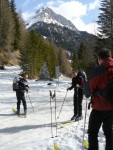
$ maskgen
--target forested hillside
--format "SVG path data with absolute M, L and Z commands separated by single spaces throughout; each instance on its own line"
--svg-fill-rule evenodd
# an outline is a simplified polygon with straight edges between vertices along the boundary
M 29 76 L 29 78 L 35 78 L 37 79 L 39 77 L 42 65 L 46 62 L 51 78 L 55 77 L 55 68 L 56 66 L 60 66 L 60 70 L 64 75 L 69 76 L 70 74 L 71 68 L 79 69 L 83 69 L 84 71 L 89 72 L 91 68 L 95 66 L 96 64 L 95 56 L 99 49 L 103 47 L 109 48 L 112 52 L 113 44 L 113 21 L 112 23 L 113 17 L 113 1 L 101 0 L 101 9 L 100 7 L 101 12 L 99 15 L 97 23 L 99 24 L 98 32 L 97 43 L 94 43 L 94 48 L 90 49 L 86 43 L 85 41 L 84 43 L 83 37 L 85 33 L 86 32 L 82 33 L 82 40 L 77 48 L 73 49 L 73 51 L 67 52 L 68 49 L 64 49 L 60 43 L 56 46 L 55 43 L 54 38 L 52 39 L 48 39 L 43 36 L 40 31 L 32 29 L 33 30 L 28 30 L 25 25 L 26 24 L 23 19 L 20 12 L 17 12 L 17 9 L 15 4 L 15 0 L 0 0 L 0 65 L 15 65 L 17 64 L 21 66 L 23 70 L 28 72 Z M 71 41 L 69 40 L 71 35 L 68 34 L 68 36 L 65 36 L 66 40 L 69 41 L 70 45 L 74 48 L 74 43 L 76 43 L 77 42 L 70 43 Z M 69 47 L 66 42 L 64 43 L 65 47 Z M 88 40 L 88 42 L 92 41 L 92 39 Z
M 22 19 L 21 14 L 16 11 L 16 7 L 15 2 L 16 1 L 12 0 L 10 2 L 7 0 L 0 0 L 0 58 L 1 62 L 0 63 L 6 65 L 14 65 L 19 64 L 24 70 L 28 72 L 29 76 L 33 78 L 34 77 L 38 77 L 41 67 L 42 66 L 44 62 L 46 62 L 50 73 L 51 77 L 54 77 L 55 75 L 55 66 L 59 65 L 58 57 L 58 52 L 59 50 L 52 44 L 43 38 L 40 34 L 36 34 L 35 31 L 28 32 L 25 26 L 24 20 Z M 64 73 L 68 74 L 65 72 L 64 72 Z

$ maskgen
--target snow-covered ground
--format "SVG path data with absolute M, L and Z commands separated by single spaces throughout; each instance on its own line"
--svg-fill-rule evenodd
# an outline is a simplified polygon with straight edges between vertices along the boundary
M 62 110 L 58 119 L 57 118 L 57 123 L 62 122 L 68 120 L 72 117 L 73 113 L 73 90 L 66 93 L 67 87 L 70 87 L 71 79 L 63 77 L 60 77 L 59 84 L 58 86 L 57 80 L 51 81 L 52 85 L 48 85 L 49 81 L 42 81 L 28 80 L 30 88 L 28 95 L 26 95 L 26 99 L 28 108 L 27 118 L 21 118 L 15 115 L 12 111 L 12 107 L 16 107 L 16 98 L 15 93 L 12 89 L 12 84 L 14 77 L 18 75 L 21 70 L 18 66 L 6 67 L 6 70 L 0 70 L 0 150 L 54 150 L 54 143 L 57 143 L 60 149 L 61 150 L 82 150 L 83 131 L 84 123 L 84 117 L 81 121 L 72 123 L 69 127 L 61 128 L 57 129 L 57 136 L 56 138 L 55 113 L 55 101 L 52 99 L 52 113 L 53 119 L 52 117 L 53 127 L 53 134 L 54 138 L 52 138 L 51 129 L 51 119 L 50 102 L 50 98 L 49 91 L 51 90 L 53 94 L 55 89 L 56 94 L 56 116 L 58 116 L 62 105 L 64 100 L 64 104 Z M 102 129 L 100 129 L 99 138 L 99 150 L 104 150 L 105 140 L 103 134 Z M 87 131 L 88 121 L 90 110 L 87 111 L 87 116 L 85 128 L 86 128 L 85 134 L 85 138 L 87 141 Z M 83 117 L 85 114 L 86 98 L 84 96 L 83 105 Z M 23 107 L 21 104 L 21 114 L 23 111 Z M 34 112 L 33 110 L 34 107 Z

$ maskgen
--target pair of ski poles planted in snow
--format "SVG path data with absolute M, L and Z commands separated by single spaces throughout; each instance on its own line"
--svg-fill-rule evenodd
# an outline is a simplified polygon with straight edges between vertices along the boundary
M 51 134 L 53 139 L 53 122 L 52 118 L 53 114 L 52 107 L 52 99 L 53 99 L 55 103 L 54 108 L 55 106 L 55 118 L 56 132 L 56 138 L 57 136 L 57 124 L 56 111 L 56 92 L 55 90 L 53 95 L 51 91 L 49 91 L 50 93 L 50 104 L 51 118 Z
M 52 109 L 51 100 L 55 98 L 55 116 L 56 130 L 56 135 L 57 137 L 57 118 L 60 118 L 58 117 L 60 116 L 65 100 L 66 100 L 67 92 L 68 92 L 67 90 L 63 101 L 63 102 L 61 106 L 61 108 L 59 112 L 58 116 L 56 119 L 56 94 L 55 90 L 53 96 L 51 90 L 50 92 L 50 102 L 51 116 L 51 131 L 52 137 L 53 139 L 53 135 L 52 122 Z M 86 98 L 86 106 L 85 111 L 84 124 L 83 132 L 82 145 L 82 150 L 85 148 L 88 149 L 88 145 L 89 146 L 87 141 L 85 139 L 85 132 L 86 128 L 85 130 L 86 121 L 87 109 L 87 103 L 88 103 Z
M 52 107 L 52 99 L 53 99 L 55 103 L 54 108 L 55 106 L 55 118 L 56 132 L 56 138 L 57 136 L 57 118 L 59 118 L 61 111 L 63 107 L 63 103 L 64 104 L 66 98 L 67 92 L 66 93 L 65 97 L 60 110 L 59 113 L 58 117 L 56 117 L 56 92 L 55 90 L 53 95 L 51 91 L 49 91 L 50 93 L 50 104 L 51 118 L 51 134 L 53 139 L 53 122 L 52 118 L 53 114 Z

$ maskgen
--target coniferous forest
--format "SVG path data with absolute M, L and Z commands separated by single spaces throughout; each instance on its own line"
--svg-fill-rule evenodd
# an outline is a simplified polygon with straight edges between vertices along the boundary
M 69 76 L 70 74 L 71 68 L 82 69 L 87 72 L 89 72 L 91 68 L 95 66 L 97 62 L 95 58 L 96 53 L 102 48 L 104 47 L 109 48 L 112 52 L 113 55 L 113 1 L 111 0 L 101 0 L 100 2 L 101 6 L 100 9 L 100 13 L 98 17 L 97 24 L 99 25 L 97 37 L 96 35 L 96 41 L 95 46 L 93 51 L 88 49 L 86 45 L 82 42 L 81 43 L 79 48 L 74 50 L 75 51 L 68 52 L 62 48 L 61 47 L 57 47 L 53 42 L 43 38 L 43 37 L 40 33 L 33 30 L 29 31 L 25 28 L 25 23 L 21 15 L 21 12 L 17 12 L 16 6 L 15 4 L 15 0 L 0 0 L 0 65 L 20 65 L 23 70 L 28 72 L 29 76 L 29 78 L 38 78 L 40 74 L 41 68 L 44 62 L 46 62 L 49 72 L 49 73 L 52 78 L 55 77 L 55 68 L 56 66 L 60 66 L 60 70 L 63 75 Z

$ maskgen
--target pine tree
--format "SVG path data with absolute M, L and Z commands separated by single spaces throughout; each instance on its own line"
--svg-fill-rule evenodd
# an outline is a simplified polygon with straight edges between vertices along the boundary
M 81 42 L 79 49 L 73 52 L 71 58 L 72 56 L 72 61 L 71 65 L 73 69 L 80 70 L 84 70 L 87 74 L 90 70 L 90 69 L 94 67 L 95 65 L 95 60 L 93 54 L 94 56 L 94 52 L 90 50 L 88 50 L 85 44 Z
M 39 38 L 35 31 L 32 31 L 28 33 L 25 49 L 23 49 L 19 52 L 21 52 L 21 65 L 22 69 L 26 69 L 27 68 L 23 67 L 27 65 L 28 67 L 28 71 L 29 75 L 31 78 L 37 74 L 38 76 L 38 73 L 34 71 L 37 69 L 35 68 L 40 68 L 41 66 L 41 65 L 38 58 L 41 56 L 39 54 L 38 56 L 39 50 L 40 40 L 40 36 Z M 39 70 L 37 71 L 39 72 Z
M 18 50 L 20 45 L 19 46 L 20 42 L 20 27 L 19 16 L 17 12 L 16 13 L 16 9 L 15 0 L 11 0 L 10 3 L 10 7 L 13 15 L 14 21 L 15 30 L 14 31 L 14 40 L 13 47 L 14 45 L 14 50 Z
M 12 50 L 12 44 L 14 39 L 13 34 L 14 36 L 13 32 L 14 34 L 14 27 L 13 22 L 14 24 L 11 12 L 9 6 L 9 1 L 7 0 L 0 0 L 0 49 L 10 52 L 8 51 Z
M 72 68 L 76 70 L 77 68 L 78 70 L 78 62 L 79 64 L 78 53 L 76 49 L 73 53 L 72 51 L 71 60 L 72 58 L 72 63 L 71 64 Z
M 58 65 L 58 62 L 56 53 L 55 48 L 53 44 L 53 43 L 46 41 L 45 44 L 46 47 L 45 47 L 43 51 L 44 51 L 45 55 L 44 53 L 44 61 L 48 62 L 47 63 L 48 69 L 51 77 L 55 77 L 55 66 Z
M 45 61 L 42 66 L 41 71 L 39 78 L 41 80 L 50 80 L 50 77 L 49 72 Z
M 103 47 L 106 47 L 112 50 L 113 44 L 113 0 L 101 0 L 101 6 L 100 11 L 101 11 L 98 17 L 98 21 L 97 22 L 99 26 L 98 30 L 99 32 L 97 42 L 97 50 Z
M 25 49 L 21 50 L 21 63 L 22 69 L 26 69 L 26 63 L 27 65 L 29 69 L 28 68 L 28 73 L 30 78 L 39 77 L 40 72 L 42 64 L 44 63 L 42 62 L 46 62 L 51 77 L 54 77 L 55 75 L 55 67 L 57 64 L 57 60 L 56 55 L 54 49 L 54 47 L 48 42 L 44 40 L 42 36 L 38 33 L 35 33 L 37 32 L 33 30 L 29 32 L 28 36 L 28 40 L 26 44 L 27 45 Z
M 87 70 L 89 61 L 89 54 L 88 50 L 85 45 L 85 43 L 84 45 L 81 41 L 80 47 L 78 51 L 78 65 L 79 63 L 78 69 L 81 69 L 85 71 Z
M 60 70 L 62 74 L 69 76 L 70 74 L 71 68 L 70 64 L 67 59 L 66 55 L 66 51 L 63 49 L 59 48 L 58 55 L 58 65 L 60 66 Z

